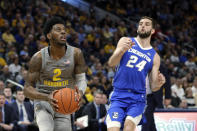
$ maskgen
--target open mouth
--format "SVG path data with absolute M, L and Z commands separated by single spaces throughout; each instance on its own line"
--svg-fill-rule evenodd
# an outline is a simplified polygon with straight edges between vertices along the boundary
M 65 36 L 61 36 L 60 39 L 60 40 L 65 41 L 66 41 L 66 37 Z

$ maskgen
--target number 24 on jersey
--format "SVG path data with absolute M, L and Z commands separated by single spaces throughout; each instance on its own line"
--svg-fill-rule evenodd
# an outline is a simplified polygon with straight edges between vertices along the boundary
M 129 59 L 126 65 L 127 67 L 134 68 L 134 67 L 137 67 L 138 68 L 138 71 L 142 71 L 144 69 L 144 67 L 146 65 L 147 62 L 145 60 L 140 61 L 139 63 L 137 63 L 138 62 L 138 57 L 133 55 L 130 56 L 130 60 Z M 137 63 L 137 64 L 136 63 Z

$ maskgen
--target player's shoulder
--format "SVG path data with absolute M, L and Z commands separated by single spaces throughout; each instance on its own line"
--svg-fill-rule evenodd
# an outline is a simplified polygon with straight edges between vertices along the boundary
M 82 52 L 80 48 L 74 47 L 73 46 L 74 50 L 74 54 L 76 55 L 80 55 Z
M 158 63 L 159 62 L 160 64 L 160 57 L 158 53 L 156 51 L 154 58 L 154 63 Z
M 156 52 L 154 58 L 155 59 L 160 59 L 160 55 Z
M 34 60 L 42 60 L 42 56 L 41 51 L 36 52 L 34 55 L 33 55 L 31 59 Z
M 42 64 L 42 56 L 41 51 L 39 51 L 35 53 L 32 57 L 30 61 L 29 66 L 30 68 L 39 69 L 41 68 Z

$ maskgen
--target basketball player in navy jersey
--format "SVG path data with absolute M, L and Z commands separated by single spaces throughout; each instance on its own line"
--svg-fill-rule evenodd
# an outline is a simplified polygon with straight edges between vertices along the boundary
M 153 48 L 150 43 L 152 34 L 154 34 L 155 30 L 155 23 L 153 19 L 145 16 L 140 19 L 137 31 L 137 37 L 127 38 L 129 37 L 122 37 L 119 41 L 117 45 L 116 49 L 108 61 L 108 65 L 112 67 L 117 67 L 116 73 L 114 77 L 113 85 L 114 89 L 111 96 L 111 104 L 106 118 L 106 122 L 108 131 L 119 131 L 122 125 L 124 131 L 134 131 L 136 127 L 139 123 L 142 117 L 142 115 L 145 109 L 146 103 L 146 80 L 147 74 L 149 77 L 152 91 L 156 91 L 160 89 L 160 88 L 165 82 L 165 77 L 159 72 L 160 62 L 160 57 Z

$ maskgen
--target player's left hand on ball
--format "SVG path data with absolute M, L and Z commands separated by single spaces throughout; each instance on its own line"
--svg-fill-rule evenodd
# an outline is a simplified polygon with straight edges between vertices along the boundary
M 81 90 L 80 91 L 76 85 L 75 87 L 76 91 L 75 98 L 79 103 L 79 109 L 82 104 L 82 102 L 83 92 Z

